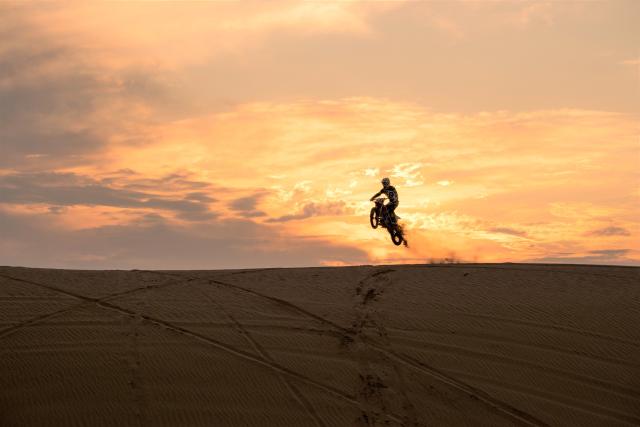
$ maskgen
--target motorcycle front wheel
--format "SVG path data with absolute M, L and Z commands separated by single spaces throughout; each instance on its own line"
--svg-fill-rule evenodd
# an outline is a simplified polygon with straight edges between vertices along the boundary
M 375 207 L 371 209 L 370 214 L 370 221 L 371 227 L 375 229 L 376 228 L 378 227 L 378 219 L 376 215 L 376 209 Z

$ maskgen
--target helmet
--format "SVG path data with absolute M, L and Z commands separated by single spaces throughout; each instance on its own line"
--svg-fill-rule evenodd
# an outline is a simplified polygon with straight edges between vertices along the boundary
M 389 185 L 390 183 L 390 179 L 386 177 L 381 180 L 382 185 Z

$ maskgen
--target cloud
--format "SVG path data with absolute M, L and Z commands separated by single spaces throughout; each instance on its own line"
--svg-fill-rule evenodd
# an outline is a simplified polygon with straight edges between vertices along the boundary
M 0 203 L 25 205 L 36 204 L 43 204 L 52 205 L 59 209 L 63 206 L 105 206 L 123 208 L 169 211 L 174 213 L 179 218 L 190 221 L 200 221 L 214 218 L 215 214 L 209 209 L 208 200 L 203 201 L 202 195 L 198 196 L 199 200 L 194 200 L 190 198 L 163 195 L 156 192 L 145 192 L 119 188 L 99 181 L 91 177 L 70 173 L 43 172 L 39 173 L 17 173 L 0 175 Z
M 280 174 L 278 181 L 269 179 L 271 196 L 260 200 L 259 210 L 266 213 L 265 224 L 287 223 L 287 232 L 296 235 L 324 235 L 336 239 L 347 239 L 385 253 L 389 248 L 369 245 L 374 236 L 369 229 L 353 228 L 365 218 L 371 206 L 367 199 L 379 188 L 377 179 L 362 179 L 365 170 L 378 165 L 380 169 L 400 172 L 392 181 L 400 193 L 401 203 L 398 213 L 412 227 L 461 235 L 452 249 L 468 260 L 477 255 L 466 252 L 476 247 L 467 241 L 486 241 L 492 252 L 478 251 L 485 260 L 519 260 L 556 253 L 551 243 L 562 241 L 576 241 L 567 253 L 599 249 L 597 242 L 582 235 L 602 224 L 603 218 L 616 219 L 616 225 L 633 231 L 637 208 L 631 189 L 623 184 L 635 176 L 636 124 L 628 115 L 606 112 L 574 110 L 537 111 L 522 113 L 503 111 L 467 115 L 434 113 L 417 105 L 370 98 L 352 98 L 330 101 L 261 102 L 243 105 L 229 112 L 204 116 L 175 123 L 152 145 L 119 152 L 119 158 L 135 163 L 144 171 L 152 172 L 158 164 L 169 163 L 177 168 L 208 172 L 215 169 L 217 176 L 225 176 L 225 185 L 241 190 L 219 193 L 225 206 L 250 191 L 247 182 L 263 188 L 265 183 L 254 178 Z M 323 200 L 342 201 L 353 210 L 333 219 L 319 214 L 314 206 Z M 444 177 L 455 185 L 406 185 L 405 178 L 433 183 Z M 486 232 L 489 227 L 502 228 L 495 224 L 519 224 L 512 232 Z M 632 236 L 627 236 L 619 245 L 633 245 Z M 606 193 L 611 197 L 606 202 L 597 195 Z M 404 144 L 393 143 L 402 137 Z M 360 177 L 354 187 L 349 183 Z M 125 162 L 113 168 L 125 168 Z M 313 185 L 300 185 L 311 180 Z
M 183 225 L 172 223 L 157 215 L 149 214 L 139 223 L 123 225 L 98 227 L 79 230 L 62 230 L 51 223 L 50 218 L 37 215 L 13 215 L 0 210 L 0 258 L 5 265 L 63 268 L 120 269 L 139 268 L 164 269 L 168 267 L 180 269 L 209 269 L 288 266 L 311 266 L 329 262 L 366 263 L 368 259 L 366 252 L 358 248 L 342 244 L 334 244 L 322 238 L 296 238 L 280 235 L 277 230 L 244 220 L 227 220 L 210 223 L 194 223 Z
M 419 162 L 415 163 L 408 162 L 408 163 L 395 164 L 391 170 L 391 177 L 402 178 L 404 181 L 404 185 L 408 187 L 412 187 L 422 185 L 424 182 L 421 171 L 420 170 L 424 163 Z
M 317 216 L 335 216 L 344 215 L 350 212 L 344 201 L 338 201 L 334 202 L 329 202 L 321 204 L 311 202 L 304 205 L 300 213 L 286 215 L 275 218 L 271 218 L 267 219 L 267 222 L 285 222 L 304 219 Z
M 273 33 L 291 32 L 304 36 L 320 34 L 342 34 L 366 36 L 370 33 L 370 18 L 397 5 L 359 5 L 355 2 L 301 2 L 279 0 L 274 3 L 250 2 L 242 4 L 231 2 L 206 2 L 187 5 L 176 3 L 166 3 L 156 7 L 134 3 L 119 3 L 107 6 L 99 3 L 70 3 L 46 8 L 23 3 L 12 7 L 2 6 L 12 12 L 12 21 L 19 15 L 29 24 L 41 26 L 48 31 L 50 37 L 87 39 L 113 63 L 126 66 L 147 61 L 169 68 L 179 65 L 199 64 L 215 56 L 243 51 L 259 45 Z M 139 16 L 146 16 L 142 22 Z
M 142 143 L 147 138 L 146 129 L 150 122 L 150 111 L 159 113 L 169 110 L 163 105 L 169 105 L 169 86 L 156 68 L 140 62 L 124 67 L 111 63 L 95 45 L 82 42 L 87 38 L 71 37 L 56 28 L 55 16 L 66 8 L 60 5 L 33 8 L 27 4 L 1 5 L 0 6 L 0 28 L 14 28 L 4 40 L 0 50 L 0 136 L 4 152 L 0 160 L 0 168 L 69 167 L 95 162 L 95 154 L 117 140 L 134 144 Z
M 0 52 L 0 65 L 10 71 L 0 86 L 0 138 L 3 148 L 3 155 L 0 159 L 0 167 L 16 166 L 25 163 L 34 163 L 30 158 L 37 157 L 37 164 L 49 163 L 58 164 L 77 163 L 79 158 L 98 149 L 106 143 L 106 139 L 91 127 L 95 110 L 94 105 L 109 86 L 98 80 L 96 76 L 86 72 L 83 66 L 79 64 L 74 65 L 73 53 L 68 50 L 47 46 L 46 41 L 40 49 L 46 51 L 39 53 L 29 52 L 30 44 L 16 47 L 11 51 Z M 40 75 L 30 76 L 33 69 L 41 70 Z M 57 64 L 69 62 L 69 66 L 64 66 L 61 71 Z
M 608 249 L 604 250 L 596 250 L 588 251 L 591 253 L 600 256 L 608 256 L 615 257 L 619 256 L 624 255 L 630 252 L 630 250 L 628 249 Z
M 61 214 L 67 211 L 65 206 L 50 206 L 46 209 L 53 214 Z
M 125 173 L 105 174 L 100 176 L 102 183 L 117 183 L 127 189 L 143 191 L 161 191 L 165 190 L 174 191 L 188 192 L 187 198 L 202 201 L 211 201 L 215 200 L 206 193 L 192 190 L 214 189 L 211 183 L 206 181 L 190 179 L 192 174 L 188 172 L 172 172 L 164 175 L 158 178 L 140 174 L 128 169 Z M 223 191 L 221 187 L 214 190 Z
M 238 214 L 242 217 L 247 218 L 261 217 L 266 215 L 266 213 L 260 210 L 256 209 L 256 205 L 261 199 L 268 194 L 265 192 L 259 192 L 252 195 L 243 197 L 236 199 L 232 200 L 228 205 L 234 212 Z
M 625 256 L 631 254 L 631 250 L 627 249 L 609 249 L 605 250 L 595 250 L 589 251 L 586 255 L 578 254 L 561 254 L 548 256 L 526 260 L 526 262 L 555 263 L 570 264 L 568 263 L 583 264 L 619 265 L 636 266 L 640 264 L 637 259 L 635 259 Z
M 211 203 L 215 202 L 216 200 L 215 198 L 211 197 L 208 193 L 202 192 L 190 192 L 185 195 L 185 199 L 188 200 L 192 200 L 200 202 Z
M 591 236 L 629 236 L 632 234 L 626 229 L 621 227 L 613 226 L 602 228 L 589 231 L 584 235 Z
M 507 227 L 496 227 L 486 230 L 493 233 L 499 233 L 512 235 L 521 237 L 525 237 L 527 234 L 526 232 Z

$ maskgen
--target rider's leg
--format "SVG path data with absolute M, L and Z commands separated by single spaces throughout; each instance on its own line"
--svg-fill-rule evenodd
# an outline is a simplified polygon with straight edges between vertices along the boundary
M 387 212 L 390 218 L 392 223 L 394 224 L 397 222 L 395 214 L 395 212 L 394 212 L 397 206 L 397 204 L 387 204 L 386 206 Z

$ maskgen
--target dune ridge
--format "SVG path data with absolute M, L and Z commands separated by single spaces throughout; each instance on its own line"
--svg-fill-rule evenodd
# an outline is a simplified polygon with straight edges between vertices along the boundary
M 0 425 L 283 425 L 308 426 L 545 425 L 640 425 L 640 268 L 631 267 L 527 264 L 433 264 L 407 265 L 204 271 L 87 271 L 0 267 Z

